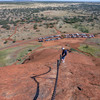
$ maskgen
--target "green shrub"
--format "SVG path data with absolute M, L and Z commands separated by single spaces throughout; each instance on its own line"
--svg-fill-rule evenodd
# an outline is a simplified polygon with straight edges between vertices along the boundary
M 4 28 L 8 30 L 10 29 L 10 26 L 6 24 L 4 24 L 4 26 L 3 24 L 1 28 Z
M 5 44 L 9 41 L 5 41 L 4 44 Z
M 89 33 L 89 30 L 84 27 L 80 27 L 79 30 L 84 33 Z
M 14 43 L 17 41 L 15 40 L 13 41 L 11 42 Z
M 69 50 L 74 51 L 78 51 L 76 49 L 72 48 Z
M 18 61 L 21 61 L 21 58 L 17 58 Z
M 37 24 L 36 24 L 32 27 L 35 29 L 37 29 Z
M 32 49 L 30 49 L 27 51 L 32 51 Z

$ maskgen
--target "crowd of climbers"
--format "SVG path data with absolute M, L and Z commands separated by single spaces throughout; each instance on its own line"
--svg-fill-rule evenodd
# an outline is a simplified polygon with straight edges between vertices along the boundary
M 38 38 L 38 41 L 41 42 L 47 41 L 58 40 L 64 38 L 93 38 L 95 36 L 91 34 L 84 34 L 86 33 L 78 34 L 80 33 L 76 33 L 74 34 L 69 34 L 59 35 L 55 35 L 51 36 L 43 37 Z

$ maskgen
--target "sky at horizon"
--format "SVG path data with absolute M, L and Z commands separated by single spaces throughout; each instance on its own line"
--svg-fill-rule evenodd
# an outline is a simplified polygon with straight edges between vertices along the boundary
M 80 1 L 81 2 L 82 1 L 82 2 L 84 1 L 84 2 L 100 2 L 100 0 L 31 0 L 31 1 Z M 0 1 L 14 1 L 14 0 L 0 0 Z M 20 0 L 20 1 L 24 1 L 24 0 Z M 25 1 L 28 1 L 28 0 Z M 17 1 L 17 0 L 16 1 Z M 29 0 L 30 1 L 30 0 Z

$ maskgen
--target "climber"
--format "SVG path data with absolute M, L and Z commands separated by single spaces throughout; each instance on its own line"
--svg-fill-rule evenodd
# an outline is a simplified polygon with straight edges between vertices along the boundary
M 65 62 L 65 58 L 67 54 L 67 51 L 63 46 L 62 51 L 62 62 L 64 63 Z

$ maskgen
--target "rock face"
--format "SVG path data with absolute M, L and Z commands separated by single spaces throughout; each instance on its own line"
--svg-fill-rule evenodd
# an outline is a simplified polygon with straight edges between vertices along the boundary
M 69 55 L 68 56 L 65 64 L 61 64 L 60 69 L 59 79 L 58 88 L 58 94 L 56 96 L 56 100 L 61 100 L 62 97 L 62 100 L 99 100 L 100 96 L 99 94 L 100 88 L 100 80 L 99 76 L 100 74 L 100 70 L 99 66 L 95 66 L 95 65 L 90 58 L 85 56 L 86 55 L 75 53 L 73 53 Z
M 52 95 L 54 87 L 57 69 L 57 67 L 56 60 L 59 59 L 59 56 L 61 52 L 58 48 L 47 48 L 49 49 L 44 48 L 35 52 L 34 54 L 30 56 L 30 59 L 28 59 L 23 63 L 25 64 L 18 65 L 14 65 L 0 68 L 0 100 L 51 100 Z M 59 75 L 58 80 L 56 93 L 55 100 L 100 100 L 100 62 L 99 64 L 100 59 L 96 59 L 77 52 L 71 52 L 70 54 L 69 52 L 66 58 L 65 63 L 61 63 L 59 70 Z

